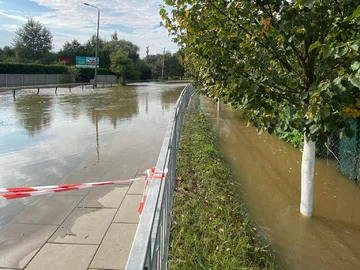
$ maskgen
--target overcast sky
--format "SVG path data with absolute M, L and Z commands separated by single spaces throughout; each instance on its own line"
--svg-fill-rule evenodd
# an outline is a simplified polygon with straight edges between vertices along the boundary
M 50 29 L 53 36 L 54 50 L 58 51 L 66 41 L 77 39 L 81 42 L 88 40 L 90 36 L 96 32 L 97 16 L 97 10 L 83 5 L 84 0 L 0 0 L 0 47 L 11 44 L 17 28 L 25 23 L 28 18 L 32 17 Z M 160 43 L 165 44 L 166 50 L 170 50 L 173 53 L 177 51 L 177 47 L 168 36 L 167 30 L 159 25 L 161 20 L 159 13 L 159 6 L 164 1 L 160 0 L 85 0 L 90 4 L 97 6 L 101 9 L 100 28 L 100 36 L 109 40 L 112 33 L 116 30 L 119 38 L 129 40 L 136 44 L 140 47 L 140 55 L 143 57 L 146 53 L 146 46 L 150 46 L 150 54 L 162 53 L 163 47 Z

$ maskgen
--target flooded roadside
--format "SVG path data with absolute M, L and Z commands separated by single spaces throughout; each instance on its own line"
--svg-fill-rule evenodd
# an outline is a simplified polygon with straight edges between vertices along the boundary
M 224 110 L 218 115 L 216 111 L 216 104 L 211 103 L 207 98 L 203 97 L 202 106 L 205 113 L 211 118 L 215 128 L 219 130 L 222 149 L 234 171 L 235 177 L 241 186 L 239 194 L 243 199 L 248 208 L 252 218 L 259 228 L 260 233 L 270 240 L 274 249 L 278 256 L 279 263 L 286 269 L 360 269 L 360 187 L 348 179 L 340 175 L 335 166 L 328 166 L 326 160 L 317 159 L 315 168 L 314 215 L 311 219 L 305 218 L 299 213 L 300 191 L 300 178 L 301 152 L 293 147 L 288 143 L 281 141 L 276 137 L 265 133 L 259 136 L 254 128 L 247 128 L 235 113 Z
M 20 90 L 14 102 L 11 92 L 0 92 L 0 187 L 49 185 L 56 184 L 65 176 L 82 162 L 94 156 L 97 161 L 103 161 L 110 156 L 117 154 L 125 146 L 141 144 L 147 134 L 162 140 L 171 112 L 172 107 L 184 86 L 183 84 L 165 84 L 147 83 L 103 89 L 89 89 L 74 88 L 70 94 L 66 89 L 59 89 L 57 97 L 52 89 L 42 89 L 40 95 L 36 95 L 36 90 Z M 4 226 L 23 209 L 25 205 L 34 200 L 34 197 L 10 201 L 0 200 L 0 227 Z

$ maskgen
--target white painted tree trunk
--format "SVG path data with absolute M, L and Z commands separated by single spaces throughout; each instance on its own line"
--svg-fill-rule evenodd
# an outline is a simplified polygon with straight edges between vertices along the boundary
M 300 212 L 305 216 L 309 217 L 312 215 L 313 203 L 314 178 L 315 153 L 315 142 L 308 138 L 306 134 L 304 134 L 304 145 L 302 159 L 301 182 L 301 197 Z

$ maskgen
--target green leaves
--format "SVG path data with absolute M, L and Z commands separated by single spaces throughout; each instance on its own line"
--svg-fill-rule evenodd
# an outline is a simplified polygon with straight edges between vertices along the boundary
M 316 41 L 316 42 L 310 45 L 309 48 L 309 52 L 322 45 L 321 44 L 319 41 Z
M 352 84 L 354 86 L 358 88 L 360 88 L 360 72 L 357 72 L 355 75 L 353 74 L 350 75 L 349 80 Z
M 351 64 L 351 68 L 353 71 L 357 71 L 360 67 L 360 61 L 355 61 Z
M 270 131 L 295 127 L 302 132 L 309 131 L 313 140 L 323 137 L 323 132 L 336 132 L 344 129 L 343 119 L 341 113 L 344 107 L 352 103 L 359 85 L 359 76 L 353 73 L 358 72 L 360 59 L 359 50 L 360 41 L 357 32 L 360 26 L 356 20 L 344 21 L 347 17 L 358 17 L 357 8 L 343 1 L 336 1 L 341 12 L 334 8 L 332 1 L 299 0 L 295 1 L 280 1 L 280 12 L 273 1 L 268 1 L 270 6 L 264 11 L 264 1 L 230 1 L 214 0 L 210 2 L 205 0 L 172 1 L 173 10 L 171 15 L 163 13 L 166 22 L 171 22 L 168 28 L 171 35 L 175 34 L 179 45 L 184 47 L 187 69 L 198 85 L 211 97 L 221 96 L 243 112 L 244 118 L 257 127 Z M 186 23 L 178 23 L 177 17 L 182 18 Z M 296 113 L 289 114 L 288 107 Z
M 345 22 L 350 21 L 354 19 L 355 19 L 360 16 L 360 4 L 355 11 L 343 21 Z
M 321 51 L 323 55 L 323 56 L 325 59 L 329 57 L 330 55 L 330 48 L 329 46 L 325 44 L 325 45 L 322 46 L 322 50 Z

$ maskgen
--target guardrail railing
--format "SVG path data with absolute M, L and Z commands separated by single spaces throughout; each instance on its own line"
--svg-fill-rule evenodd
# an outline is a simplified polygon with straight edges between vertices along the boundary
M 172 117 L 169 122 L 156 166 L 155 170 L 162 175 L 160 180 L 158 177 L 152 178 L 148 192 L 146 202 L 141 216 L 127 263 L 126 270 L 140 270 L 167 269 L 167 265 L 169 245 L 171 221 L 173 196 L 175 184 L 176 164 L 182 126 L 184 117 L 188 103 L 195 89 L 192 85 L 187 85 L 182 92 L 175 106 Z

